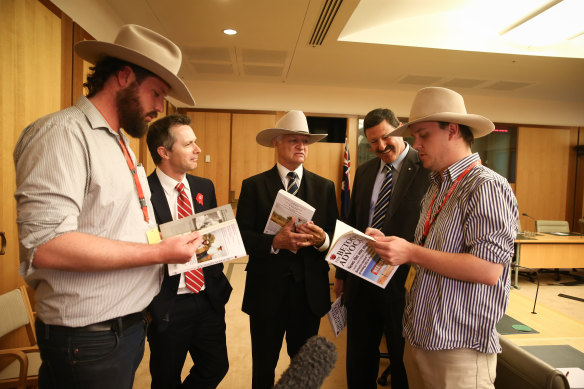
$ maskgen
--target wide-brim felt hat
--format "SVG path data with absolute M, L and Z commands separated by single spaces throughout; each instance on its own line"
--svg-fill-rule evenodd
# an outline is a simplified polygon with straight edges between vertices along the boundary
M 80 42 L 75 45 L 75 52 L 83 59 L 93 64 L 106 57 L 114 57 L 136 65 L 148 70 L 167 83 L 170 87 L 168 95 L 190 106 L 194 106 L 195 102 L 184 82 L 177 76 L 182 62 L 182 54 L 178 46 L 165 37 L 147 28 L 133 24 L 128 24 L 121 27 L 113 43 L 93 40 L 88 40 Z
M 306 117 L 302 111 L 296 110 L 292 110 L 287 113 L 276 123 L 274 128 L 269 128 L 264 130 L 257 134 L 256 141 L 260 145 L 268 147 L 274 147 L 272 142 L 273 138 L 282 135 L 290 134 L 291 135 L 303 135 L 308 136 L 308 144 L 314 143 L 326 137 L 326 134 L 310 134 Z
M 458 93 L 450 89 L 439 87 L 426 87 L 418 91 L 411 106 L 409 121 L 399 127 L 390 134 L 393 136 L 406 136 L 411 135 L 409 127 L 414 123 L 423 122 L 444 122 L 461 124 L 469 127 L 474 137 L 478 138 L 489 134 L 495 127 L 492 121 L 483 116 L 467 113 L 463 97 Z

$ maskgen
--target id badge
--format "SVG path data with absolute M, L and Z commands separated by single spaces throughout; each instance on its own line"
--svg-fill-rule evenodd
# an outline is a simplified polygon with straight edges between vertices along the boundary
M 409 293 L 413 284 L 413 282 L 415 278 L 417 272 L 413 264 L 411 267 L 410 265 L 410 269 L 407 276 L 404 287 L 405 287 L 406 291 Z

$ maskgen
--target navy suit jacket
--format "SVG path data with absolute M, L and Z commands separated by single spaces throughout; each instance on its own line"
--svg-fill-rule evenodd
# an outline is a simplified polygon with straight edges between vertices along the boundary
M 275 254 L 270 254 L 273 235 L 262 234 L 278 191 L 284 187 L 275 165 L 272 169 L 246 179 L 242 183 L 236 217 L 249 258 L 246 268 L 247 275 L 242 308 L 247 314 L 269 317 L 281 303 L 284 292 L 282 280 L 291 274 L 297 279 L 304 279 L 310 310 L 320 318 L 330 310 L 329 266 L 325 259 L 326 252 L 319 252 L 315 247 L 306 247 L 298 250 L 296 254 L 284 249 Z M 299 191 L 296 196 L 312 205 L 316 209 L 312 221 L 321 228 L 332 238 L 338 213 L 334 183 L 304 169 Z
M 155 296 L 148 309 L 152 317 L 152 325 L 158 331 L 163 331 L 169 323 L 169 311 L 176 298 L 180 278 L 180 274 L 169 276 L 167 265 L 164 265 L 164 277 L 159 294 Z M 232 289 L 230 284 L 223 272 L 223 263 L 202 268 L 205 279 L 205 290 L 214 309 L 218 312 L 224 312 L 226 303 L 229 299 Z M 211 180 L 186 174 L 191 192 L 191 202 L 194 206 L 195 213 L 200 212 L 217 207 L 214 185 Z M 174 220 L 163 189 L 157 175 L 154 171 L 148 178 L 151 194 L 151 199 L 157 223 L 161 224 Z M 197 194 L 203 195 L 203 205 L 196 201 Z
M 382 231 L 387 236 L 397 236 L 412 242 L 420 215 L 421 200 L 429 186 L 429 171 L 423 167 L 416 151 L 410 147 L 403 161 L 397 182 L 393 188 Z M 363 232 L 368 227 L 369 217 L 369 209 L 375 181 L 380 165 L 380 158 L 375 158 L 360 165 L 357 170 L 351 196 L 349 214 L 346 223 Z M 364 303 L 358 299 L 359 289 L 371 285 L 375 288 L 379 288 L 358 277 L 338 269 L 335 277 L 345 280 L 343 291 L 344 304 L 349 305 L 356 302 Z M 409 269 L 409 265 L 401 265 L 396 272 L 385 289 L 386 293 L 390 293 L 392 299 L 403 299 L 405 291 L 404 285 Z

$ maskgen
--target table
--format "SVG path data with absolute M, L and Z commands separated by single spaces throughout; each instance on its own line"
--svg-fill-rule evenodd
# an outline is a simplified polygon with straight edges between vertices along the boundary
M 527 238 L 519 235 L 515 241 L 516 249 L 516 264 L 524 267 L 537 269 L 542 268 L 584 268 L 584 235 L 577 235 L 573 234 L 566 236 L 562 236 L 545 233 L 538 233 L 532 238 Z M 519 268 L 515 266 L 513 286 L 517 288 L 518 276 Z

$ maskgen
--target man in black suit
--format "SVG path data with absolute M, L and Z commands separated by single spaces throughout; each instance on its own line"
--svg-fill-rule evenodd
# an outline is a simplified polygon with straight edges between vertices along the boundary
M 194 292 L 186 286 L 184 273 L 170 277 L 166 265 L 160 292 L 152 301 L 148 309 L 152 319 L 148 332 L 148 339 L 150 347 L 150 370 L 152 378 L 152 388 L 216 388 L 227 372 L 229 367 L 225 333 L 225 306 L 233 289 L 224 274 L 222 263 L 203 268 L 204 286 L 198 293 Z M 157 223 L 161 224 L 178 218 L 179 191 L 175 188 L 182 182 L 195 213 L 217 207 L 214 185 L 210 180 L 186 174 L 197 166 L 198 156 L 201 150 L 196 143 L 196 136 L 190 125 L 190 117 L 182 115 L 170 115 L 156 121 L 150 126 L 147 138 L 148 149 L 157 168 L 148 178 L 153 206 Z M 181 386 L 181 373 L 188 352 L 195 364 Z
M 390 109 L 375 109 L 367 114 L 364 120 L 364 131 L 372 149 L 378 156 L 358 167 L 355 178 L 347 223 L 362 231 L 371 226 L 378 196 L 385 174 L 383 170 L 385 164 L 391 164 L 393 181 L 388 205 L 385 214 L 385 219 L 379 222 L 381 230 L 388 236 L 395 235 L 412 242 L 420 213 L 420 202 L 429 185 L 429 172 L 423 168 L 417 152 L 400 137 L 392 137 L 391 132 L 401 124 Z M 404 283 L 410 266 L 401 266 L 397 270 L 386 288 L 382 289 L 375 285 L 337 268 L 334 290 L 337 295 L 343 294 L 343 300 L 347 310 L 347 357 L 346 361 L 348 388 L 378 388 L 376 383 L 379 367 L 379 346 L 384 331 L 387 339 L 390 362 L 391 385 L 392 389 L 408 388 L 406 372 L 403 362 L 404 339 L 402 335 L 402 319 L 405 302 L 405 294 Z
M 302 165 L 308 153 L 308 145 L 321 139 L 325 136 L 310 134 L 304 113 L 300 111 L 290 111 L 277 122 L 275 128 L 261 131 L 255 139 L 260 145 L 276 148 L 277 164 L 273 168 L 243 181 L 236 217 L 249 258 L 242 310 L 250 316 L 253 370 L 252 375 L 252 389 L 272 388 L 274 384 L 274 373 L 285 334 L 288 354 L 292 358 L 307 340 L 318 333 L 320 320 L 330 309 L 329 267 L 325 257 L 338 215 L 334 183 L 304 169 Z M 291 219 L 275 236 L 262 233 L 278 191 L 287 188 L 316 209 L 311 222 L 295 226 Z M 290 180 L 288 173 L 297 173 Z

